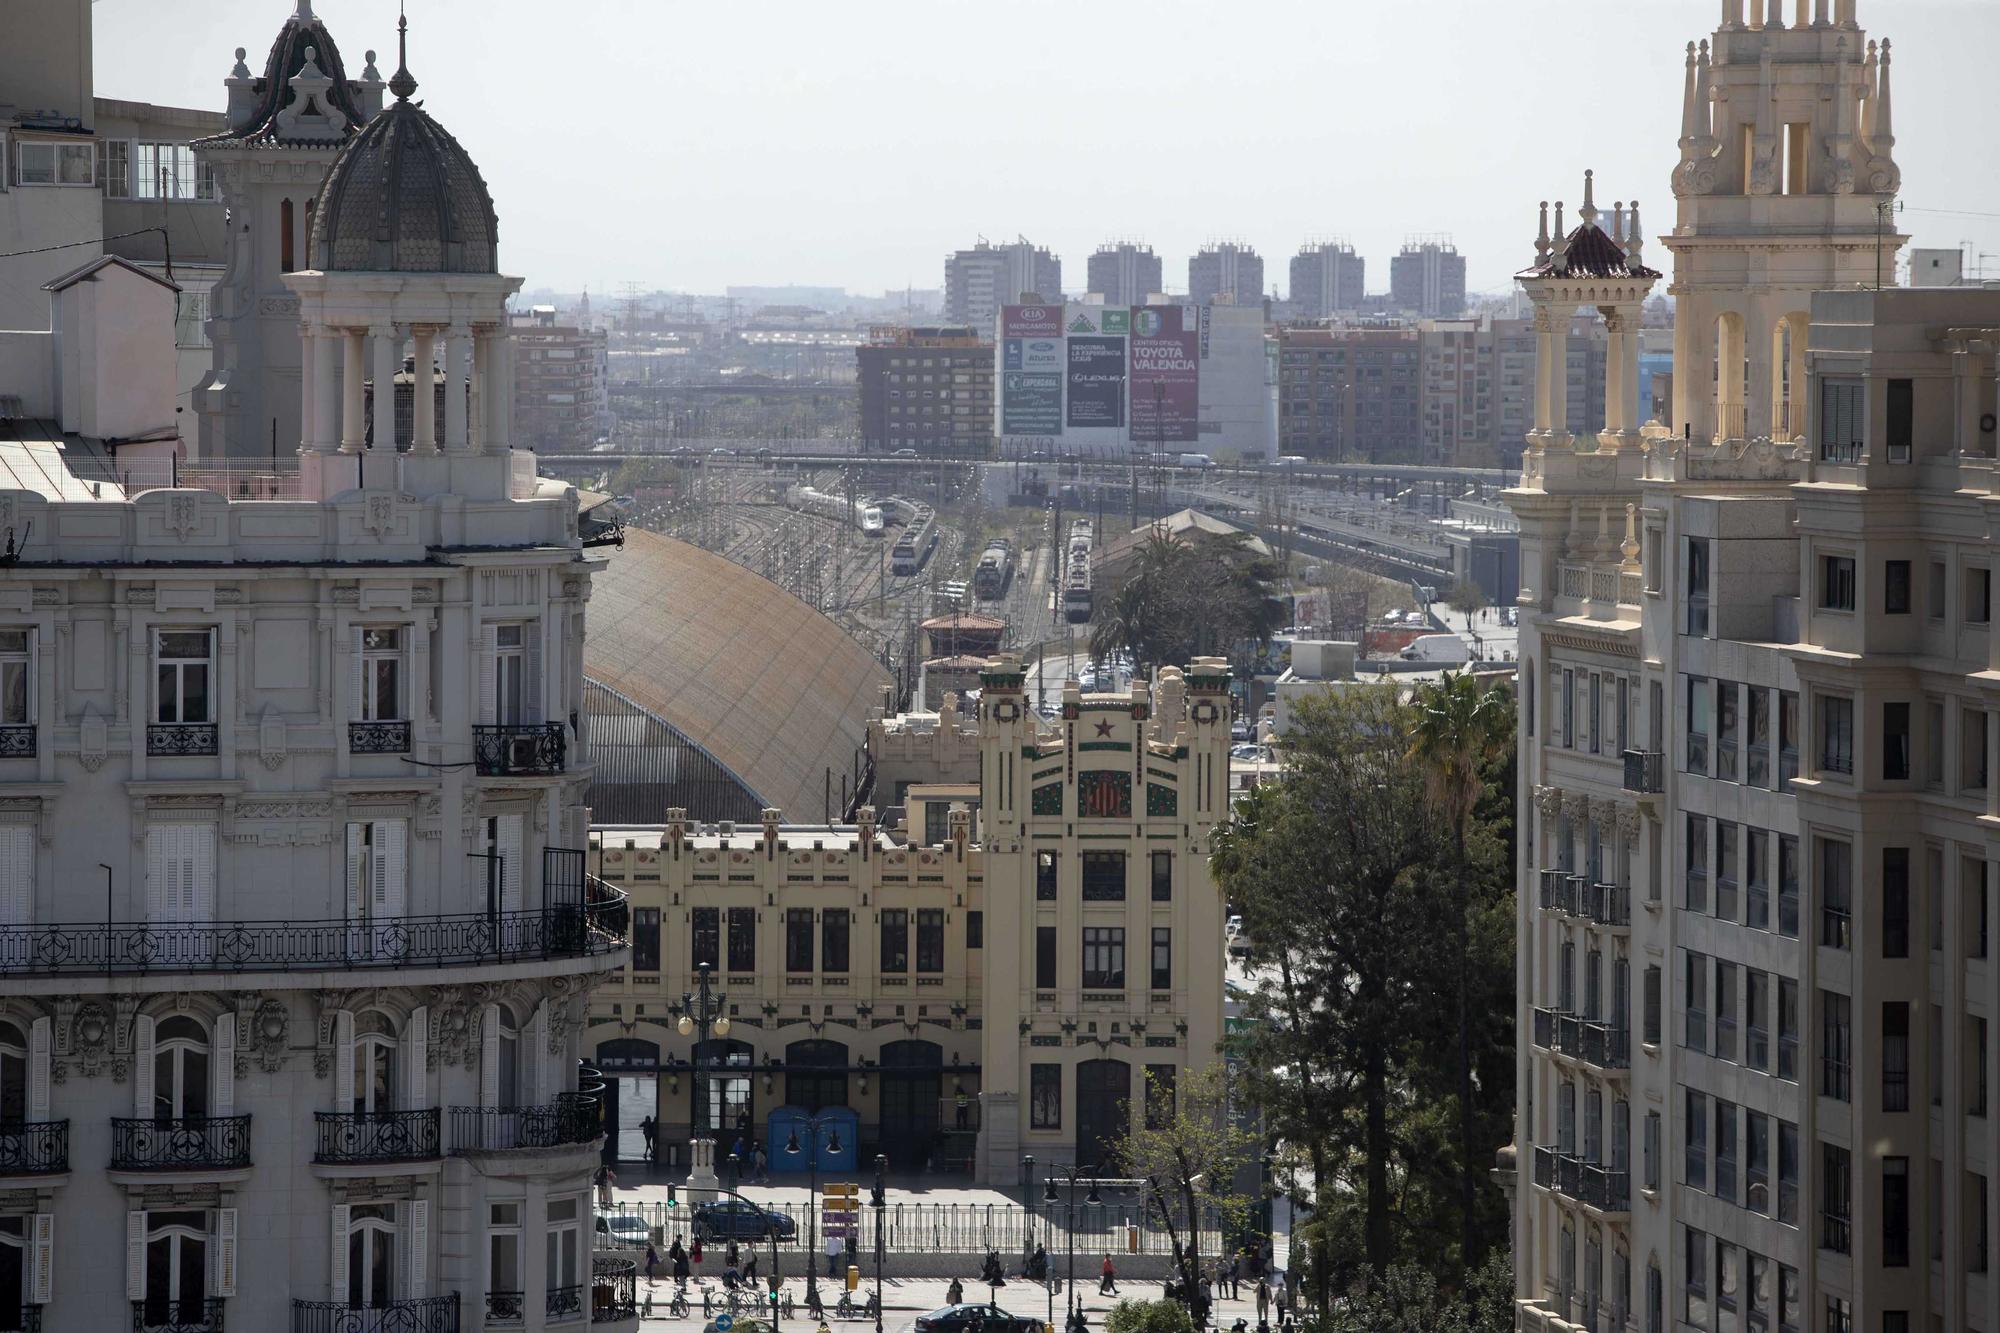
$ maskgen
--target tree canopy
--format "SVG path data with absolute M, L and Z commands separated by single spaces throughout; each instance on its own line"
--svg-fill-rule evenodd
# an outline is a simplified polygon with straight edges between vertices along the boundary
M 1181 536 L 1156 528 L 1142 543 L 1124 583 L 1098 594 L 1090 639 L 1091 654 L 1101 658 L 1119 650 L 1129 651 L 1140 668 L 1191 661 L 1195 656 L 1234 656 L 1241 645 L 1264 645 L 1285 622 L 1284 608 L 1273 589 L 1282 572 L 1276 560 L 1252 547 L 1247 532 L 1222 534 L 1200 531 Z

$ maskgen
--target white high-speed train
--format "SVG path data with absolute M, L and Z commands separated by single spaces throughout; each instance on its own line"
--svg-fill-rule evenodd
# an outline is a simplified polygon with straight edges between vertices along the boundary
M 839 495 L 825 493 L 808 486 L 794 486 L 787 493 L 787 502 L 794 508 L 855 526 L 866 536 L 881 537 L 884 533 L 884 523 L 881 509 L 878 505 L 864 501 L 851 501 Z

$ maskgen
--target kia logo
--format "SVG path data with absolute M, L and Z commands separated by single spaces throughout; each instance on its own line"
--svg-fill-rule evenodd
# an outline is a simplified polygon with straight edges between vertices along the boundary
M 1019 311 L 1020 318 L 1026 321 L 1033 321 L 1045 318 L 1047 313 L 1044 309 L 1033 307 L 1024 307 Z

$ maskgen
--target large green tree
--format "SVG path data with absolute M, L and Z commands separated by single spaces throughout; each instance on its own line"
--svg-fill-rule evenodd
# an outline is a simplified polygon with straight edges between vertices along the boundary
M 1142 670 L 1207 655 L 1233 656 L 1247 646 L 1263 646 L 1284 623 L 1284 607 L 1273 590 L 1283 571 L 1273 558 L 1252 545 L 1251 535 L 1243 532 L 1170 534 L 1157 527 L 1141 544 L 1123 581 L 1117 587 L 1098 589 L 1090 643 L 1092 654 L 1101 658 L 1121 649 L 1129 652 Z

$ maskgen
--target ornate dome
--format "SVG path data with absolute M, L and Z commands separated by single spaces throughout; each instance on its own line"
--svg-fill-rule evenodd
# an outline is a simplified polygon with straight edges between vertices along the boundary
M 324 271 L 385 271 L 492 274 L 497 272 L 497 222 L 491 198 L 478 169 L 460 144 L 410 96 L 417 86 L 403 58 L 389 86 L 398 98 L 355 135 L 335 160 L 314 204 L 311 253 L 315 266 Z M 399 22 L 399 45 L 403 44 L 405 23 Z

